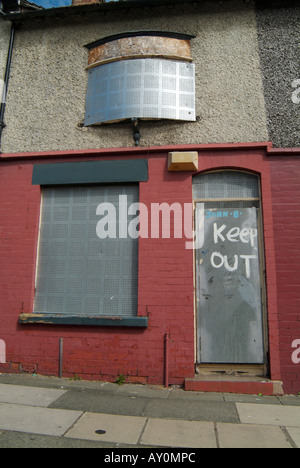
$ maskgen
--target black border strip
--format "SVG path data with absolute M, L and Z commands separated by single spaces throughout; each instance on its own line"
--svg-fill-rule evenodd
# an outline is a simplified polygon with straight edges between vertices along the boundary
M 105 184 L 112 183 L 130 183 L 148 181 L 148 160 L 144 159 L 135 159 L 133 160 L 95 161 L 64 163 L 42 164 L 36 164 L 33 168 L 32 185 L 39 185 L 43 186 L 52 185 L 97 184 L 101 183 Z
M 135 37 L 145 36 L 158 37 L 165 37 L 177 39 L 182 40 L 190 40 L 196 37 L 196 36 L 179 33 L 175 32 L 161 31 L 147 30 L 142 31 L 136 31 L 126 32 L 109 36 L 106 37 L 93 42 L 83 46 L 89 50 L 90 50 L 103 44 L 124 38 Z

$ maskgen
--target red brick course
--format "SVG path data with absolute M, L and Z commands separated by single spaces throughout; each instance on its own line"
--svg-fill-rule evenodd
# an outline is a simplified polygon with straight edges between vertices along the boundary
M 139 239 L 139 290 L 138 315 L 149 315 L 149 325 L 147 329 L 17 324 L 20 313 L 32 313 L 33 302 L 40 207 L 40 188 L 31 184 L 33 164 L 54 162 L 149 157 L 149 181 L 140 183 L 140 201 L 150 207 L 151 203 L 192 203 L 192 173 L 168 173 L 167 165 L 168 148 L 154 149 L 95 150 L 76 152 L 37 153 L 18 155 L 2 155 L 0 162 L 0 311 L 1 319 L 0 338 L 6 342 L 7 364 L 0 364 L 0 372 L 36 372 L 46 375 L 58 375 L 58 363 L 59 337 L 64 339 L 63 375 L 67 377 L 77 376 L 87 379 L 115 381 L 118 375 L 124 374 L 128 382 L 164 384 L 164 338 L 166 333 L 170 334 L 169 351 L 169 384 L 183 384 L 184 380 L 194 376 L 195 349 L 193 252 L 185 248 L 186 239 Z M 300 237 L 300 161 L 298 156 L 272 155 L 270 145 L 196 145 L 172 148 L 178 150 L 199 150 L 199 172 L 223 168 L 233 168 L 251 171 L 261 176 L 264 223 L 268 311 L 270 372 L 273 380 L 283 380 L 286 393 L 300 392 L 300 366 L 292 362 L 292 341 L 300 338 Z
M 300 339 L 300 154 L 291 156 L 284 152 L 282 156 L 270 157 L 270 163 L 272 182 L 272 198 L 274 217 L 274 225 L 275 253 L 277 284 L 278 316 L 280 335 L 279 348 L 282 378 L 285 392 L 295 394 L 300 393 L 300 364 L 293 363 L 292 358 L 293 349 L 292 342 Z

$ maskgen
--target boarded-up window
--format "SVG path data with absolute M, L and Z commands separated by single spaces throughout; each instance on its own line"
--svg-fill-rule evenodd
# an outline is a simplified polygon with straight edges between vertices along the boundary
M 137 185 L 110 185 L 108 186 L 84 186 L 50 187 L 43 188 L 42 204 L 34 313 L 39 314 L 60 314 L 92 316 L 137 316 L 138 254 L 138 239 L 133 239 L 129 236 L 100 238 L 97 234 L 97 225 L 102 217 L 97 214 L 97 207 L 103 203 L 108 203 L 116 209 L 106 213 L 112 217 L 111 222 L 118 231 L 124 210 L 120 209 L 120 200 L 126 199 L 129 204 L 138 202 L 139 190 Z

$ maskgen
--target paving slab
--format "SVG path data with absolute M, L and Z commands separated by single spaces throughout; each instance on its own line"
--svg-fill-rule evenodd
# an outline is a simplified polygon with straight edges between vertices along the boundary
M 118 395 L 114 394 L 110 395 L 93 390 L 70 390 L 65 394 L 63 395 L 50 406 L 56 408 L 75 410 L 93 413 L 101 413 L 117 415 L 142 416 L 144 408 L 148 400 L 144 398 L 138 398 L 132 395 Z
M 294 443 L 297 448 L 300 448 L 300 428 L 298 428 L 286 427 L 286 430 L 290 436 Z
M 293 427 L 300 428 L 300 407 L 290 406 L 264 405 L 251 404 L 241 403 L 236 403 L 237 410 L 240 418 L 240 422 L 246 424 L 255 424 L 281 426 Z
M 277 397 L 281 404 L 284 405 L 296 406 L 300 406 L 300 397 L 295 395 L 288 395 L 286 396 L 279 396 Z
M 279 427 L 259 425 L 238 424 L 240 425 L 232 424 L 227 424 L 221 423 L 217 425 L 217 429 L 220 448 L 292 448 L 292 446 L 287 439 L 283 431 Z
M 193 421 L 183 421 L 163 419 L 152 419 L 150 418 L 147 423 L 140 442 L 143 445 L 147 445 L 182 448 L 217 448 L 215 433 L 213 423 Z
M 107 414 L 85 413 L 69 431 L 65 435 L 66 438 L 75 438 L 83 440 L 88 440 L 106 442 L 111 442 L 127 444 L 137 444 L 146 422 L 146 418 L 125 416 Z
M 79 379 L 64 378 L 60 378 L 51 376 L 44 376 L 33 374 L 0 374 L 0 383 L 5 384 L 21 385 L 25 386 L 45 388 L 63 389 L 65 390 L 80 389 L 78 390 L 85 389 L 96 390 L 100 392 L 112 394 L 116 392 L 118 385 L 112 383 L 100 381 L 87 381 Z
M 205 401 L 215 401 L 224 402 L 224 398 L 223 394 L 219 393 L 208 393 L 192 391 L 193 392 L 186 391 L 181 389 L 177 389 L 175 390 L 170 392 L 169 396 L 169 400 L 174 400 Z
M 81 448 L 132 448 L 135 446 L 124 444 L 118 444 L 86 440 L 73 439 L 62 437 L 17 432 L 7 431 L 0 435 L 0 449 L 3 448 L 48 448 L 72 448 L 76 449 Z
M 229 402 L 240 403 L 253 403 L 257 404 L 280 405 L 282 404 L 279 399 L 275 396 L 260 396 L 256 395 L 236 394 L 224 394 L 224 400 Z
M 172 391 L 168 389 L 161 387 L 153 387 L 144 385 L 134 384 L 126 384 L 122 385 L 116 385 L 116 389 L 115 391 L 117 395 L 128 395 L 133 396 L 137 395 L 141 397 L 152 398 L 158 398 L 167 399 Z
M 153 399 L 148 401 L 147 405 L 145 407 L 143 415 L 154 418 L 179 419 L 194 421 L 219 422 L 227 422 L 238 423 L 239 421 L 237 411 L 234 403 L 217 401 L 175 400 L 171 400 Z
M 77 420 L 82 414 L 82 412 L 65 410 L 58 410 L 40 407 L 36 407 L 21 405 L 0 403 L 0 429 L 4 430 L 48 435 L 57 436 L 62 436 Z
M 51 389 L 44 388 L 23 386 L 17 385 L 4 384 L 0 384 L 0 403 L 9 403 L 25 405 L 29 405 L 39 407 L 47 407 L 66 392 L 65 390 Z

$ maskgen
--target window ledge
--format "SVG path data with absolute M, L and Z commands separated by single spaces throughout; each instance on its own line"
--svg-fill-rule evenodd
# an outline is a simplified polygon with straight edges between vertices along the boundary
M 114 316 L 84 316 L 40 314 L 21 314 L 19 317 L 19 323 L 24 324 L 39 324 L 70 325 L 77 325 L 98 326 L 121 327 L 137 327 L 144 328 L 148 327 L 148 317 Z

